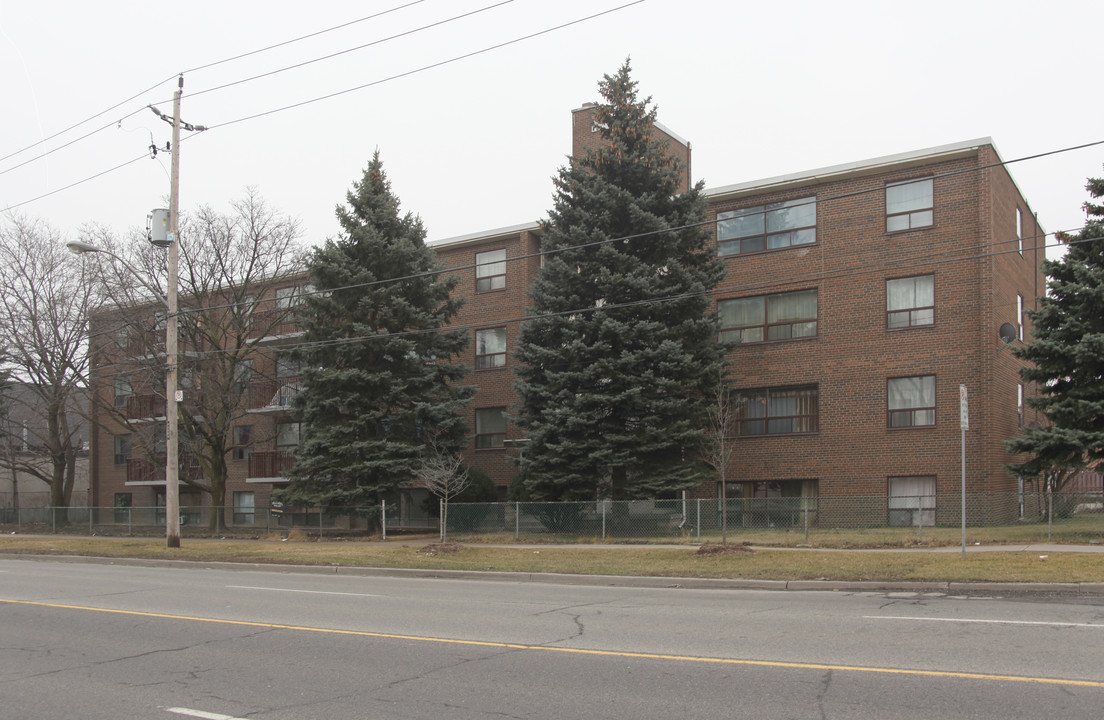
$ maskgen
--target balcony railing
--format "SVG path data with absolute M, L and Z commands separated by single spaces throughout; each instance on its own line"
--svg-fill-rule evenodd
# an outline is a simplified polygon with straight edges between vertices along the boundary
M 281 477 L 283 473 L 291 468 L 295 461 L 293 452 L 286 450 L 277 450 L 273 451 L 254 451 L 249 455 L 248 478 L 272 478 Z
M 166 459 L 163 457 L 151 459 L 141 458 L 131 458 L 126 461 L 126 483 L 152 483 L 165 481 Z M 202 470 L 197 457 L 190 455 L 185 455 L 180 458 L 180 478 L 199 480 L 202 476 Z
M 295 324 L 291 313 L 286 309 L 282 309 L 255 312 L 250 320 L 256 334 L 260 334 L 266 337 L 289 335 L 301 332 L 300 328 Z
M 301 385 L 299 377 L 288 377 L 275 380 L 257 381 L 249 384 L 247 395 L 247 407 L 251 409 L 264 409 L 275 410 L 289 407 L 293 397 L 299 393 Z
M 125 402 L 125 411 L 127 419 L 135 419 L 164 417 L 166 413 L 166 402 L 164 397 L 151 394 L 130 396 Z

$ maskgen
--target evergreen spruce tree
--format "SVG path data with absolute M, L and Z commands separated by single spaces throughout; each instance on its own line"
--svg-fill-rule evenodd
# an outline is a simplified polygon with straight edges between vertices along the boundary
M 1096 202 L 1085 202 L 1087 223 L 1079 233 L 1062 238 L 1068 245 L 1066 255 L 1058 261 L 1045 261 L 1043 267 L 1048 277 L 1047 294 L 1039 299 L 1037 309 L 1026 312 L 1032 323 L 1033 340 L 1025 346 L 1013 350 L 1016 356 L 1033 364 L 1020 370 L 1023 380 L 1034 383 L 1039 396 L 1025 400 L 1028 405 L 1041 411 L 1049 422 L 1044 427 L 1028 427 L 1024 434 L 1007 442 L 1010 452 L 1030 454 L 1028 460 L 1008 467 L 1012 472 L 1027 477 L 1046 477 L 1055 490 L 1080 469 L 1088 467 L 1100 468 L 1104 461 L 1104 313 L 1100 312 L 1104 304 L 1104 206 Z M 1104 197 L 1104 179 L 1090 179 L 1086 187 L 1095 201 Z
M 520 469 L 529 496 L 536 500 L 621 499 L 652 497 L 698 484 L 712 475 L 697 457 L 705 439 L 706 409 L 725 360 L 709 298 L 724 272 L 709 241 L 701 183 L 680 195 L 680 166 L 653 132 L 656 112 L 649 99 L 639 100 L 628 61 L 612 76 L 605 76 L 599 87 L 605 102 L 596 107 L 596 130 L 602 139 L 599 147 L 563 167 L 555 181 L 554 206 L 542 228 L 543 266 L 530 291 L 532 317 L 523 323 L 515 355 L 518 360 L 519 423 L 529 431 Z
M 459 451 L 467 433 L 459 412 L 470 397 L 471 389 L 457 386 L 465 370 L 452 362 L 468 341 L 466 332 L 441 330 L 455 317 L 461 302 L 449 296 L 456 282 L 431 273 L 439 267 L 434 253 L 424 243 L 425 231 L 419 218 L 409 213 L 401 215 L 377 151 L 361 179 L 347 195 L 347 206 L 336 209 L 343 233 L 314 252 L 309 262 L 310 277 L 318 293 L 305 299 L 301 321 L 305 333 L 294 357 L 302 363 L 303 389 L 294 399 L 294 409 L 303 424 L 303 435 L 284 497 L 289 502 L 328 505 L 362 505 L 377 502 L 381 494 L 411 482 L 431 437 L 437 445 Z

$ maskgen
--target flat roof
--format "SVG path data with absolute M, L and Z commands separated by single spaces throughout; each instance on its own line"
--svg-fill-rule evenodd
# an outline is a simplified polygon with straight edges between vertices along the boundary
M 975 139 L 803 171 L 734 184 L 704 189 L 704 195 L 708 198 L 715 198 L 731 195 L 749 194 L 784 185 L 793 184 L 811 185 L 837 179 L 842 175 L 880 172 L 896 166 L 906 167 L 913 164 L 920 164 L 970 153 L 982 146 L 991 146 L 1000 160 L 1000 154 L 990 136 Z M 532 222 L 431 241 L 427 245 L 437 248 L 447 246 L 479 243 L 539 229 L 540 222 Z
M 995 147 L 991 138 L 987 137 L 977 139 L 873 158 L 767 178 L 713 188 L 704 189 L 705 197 L 713 197 L 761 190 L 775 186 L 796 183 L 812 184 L 835 179 L 841 175 L 868 172 L 882 171 L 893 166 L 901 165 L 905 166 L 921 162 L 926 162 L 946 156 L 954 156 L 987 145 Z

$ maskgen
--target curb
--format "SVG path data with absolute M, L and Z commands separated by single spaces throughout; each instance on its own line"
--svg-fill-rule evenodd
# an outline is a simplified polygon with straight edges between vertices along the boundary
M 577 575 L 573 574 L 348 566 L 325 566 L 223 562 L 205 562 L 184 560 L 0 553 L 0 559 L 189 569 L 194 570 L 208 569 L 307 574 L 332 574 L 359 577 L 377 577 L 555 584 L 563 585 L 689 589 L 795 591 L 942 593 L 955 595 L 984 594 L 1050 594 L 1104 596 L 1104 583 L 1007 583 L 997 582 L 780 580 L 598 575 Z

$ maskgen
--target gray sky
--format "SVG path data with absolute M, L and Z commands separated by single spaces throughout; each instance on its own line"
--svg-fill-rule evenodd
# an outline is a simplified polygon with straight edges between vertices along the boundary
M 169 154 L 145 158 L 81 185 L 29 201 L 134 159 L 170 139 L 170 128 L 145 108 L 151 102 L 170 114 L 176 73 L 186 71 L 182 118 L 213 128 L 182 143 L 181 203 L 185 210 L 205 203 L 221 209 L 253 185 L 273 208 L 302 219 L 309 243 L 337 234 L 334 210 L 378 146 L 402 206 L 421 215 L 433 240 L 539 220 L 551 204 L 551 179 L 570 151 L 570 110 L 598 98 L 597 82 L 630 55 L 640 90 L 658 104 L 660 121 L 693 144 L 693 175 L 716 187 L 990 135 L 1005 161 L 1104 139 L 1104 97 L 1096 90 L 1100 0 L 1036 2 L 825 2 L 747 3 L 693 0 L 647 0 L 590 20 L 404 77 L 388 79 L 618 7 L 631 0 L 519 0 L 389 41 L 388 37 L 491 5 L 499 0 L 432 0 L 237 61 L 202 66 L 397 7 L 412 0 L 285 2 L 19 2 L 0 3 L 0 94 L 4 104 L 0 156 L 9 155 L 123 101 L 88 124 L 0 162 L 0 207 L 45 219 L 74 237 L 82 223 L 97 221 L 119 232 L 144 224 L 148 210 L 164 205 L 168 192 Z M 1075 229 L 1082 224 L 1085 177 L 1104 174 L 1104 145 L 1011 165 L 1011 171 L 1047 231 Z M 221 90 L 203 91 L 368 43 L 373 46 Z M 364 85 L 363 89 L 250 120 L 232 121 Z M 21 167 L 13 166 L 107 124 L 107 129 Z

